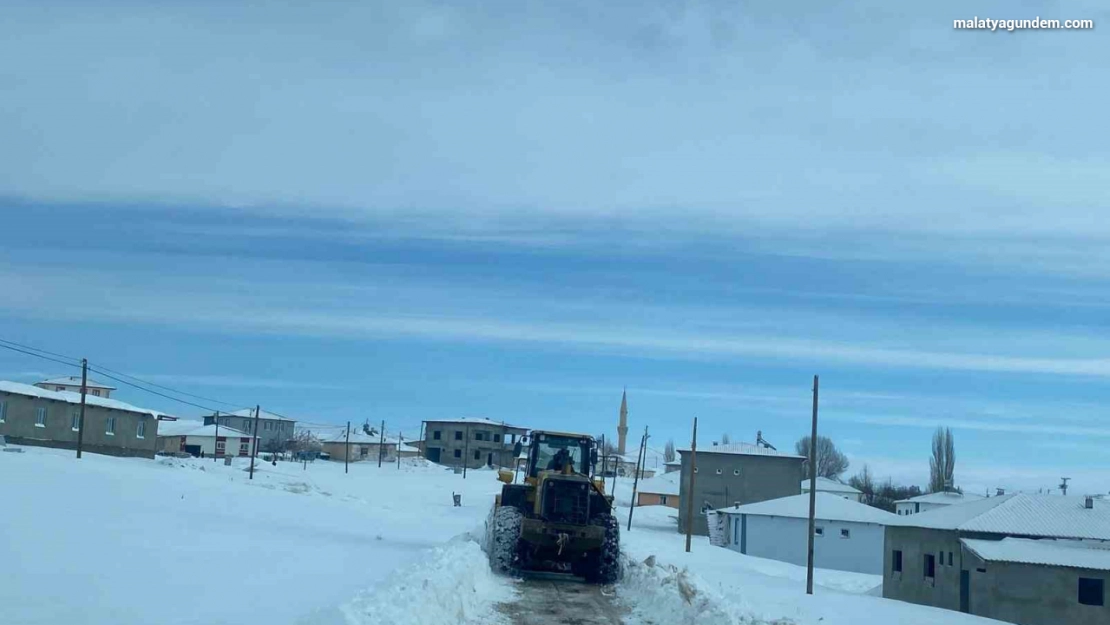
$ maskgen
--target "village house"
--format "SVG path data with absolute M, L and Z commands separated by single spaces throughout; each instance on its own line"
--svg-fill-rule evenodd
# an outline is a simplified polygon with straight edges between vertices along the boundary
M 691 469 L 696 473 L 693 496 L 695 516 L 692 532 L 699 535 L 708 535 L 707 512 L 711 510 L 779 498 L 799 494 L 804 457 L 762 446 L 741 442 L 707 447 L 696 451 L 696 470 L 691 463 L 691 453 L 689 449 L 678 450 L 682 463 L 680 484 L 679 531 L 686 531 L 685 515 Z
M 929 493 L 908 499 L 895 502 L 896 514 L 900 516 L 904 516 L 941 508 L 947 506 L 960 504 L 983 499 L 983 496 L 952 491 L 944 492 Z
M 396 462 L 398 452 L 402 458 L 409 457 L 415 457 L 419 455 L 419 449 L 403 443 L 399 443 L 397 439 L 387 436 L 383 438 L 379 435 L 369 435 L 362 431 L 351 431 L 348 439 L 345 429 L 326 434 L 320 439 L 322 452 L 328 454 L 331 460 L 343 462 L 378 461 L 380 455 L 383 462 Z
M 257 426 L 257 434 L 260 451 L 280 451 L 294 435 L 296 421 L 291 419 L 261 410 L 259 414 Z M 203 425 L 211 425 L 216 423 L 218 417 L 220 427 L 229 427 L 244 432 L 254 434 L 255 422 L 255 409 L 243 409 L 236 411 L 203 416 Z
M 645 479 L 638 484 L 636 506 L 657 505 L 665 506 L 677 509 L 679 504 L 680 487 L 678 483 L 680 475 L 677 471 Z
M 81 396 L 79 392 L 48 390 L 38 386 L 0 380 L 0 433 L 9 443 L 69 449 L 76 449 L 79 433 Z M 83 451 L 108 455 L 154 457 L 159 419 L 174 419 L 164 413 L 134 406 L 117 400 L 86 394 L 84 424 L 81 439 Z
M 1110 502 L 1096 497 L 1015 494 L 983 499 L 899 517 L 887 526 L 884 560 L 883 597 L 953 610 L 1024 625 L 1090 625 L 1110 623 L 1110 612 L 1105 593 L 1110 574 Z
M 166 454 L 186 453 L 193 456 L 215 457 L 236 456 L 240 457 L 251 456 L 254 452 L 251 434 L 233 428 L 214 424 L 206 425 L 198 421 L 181 420 L 173 422 L 163 422 L 160 426 L 157 437 L 157 451 Z
M 477 468 L 485 466 L 510 467 L 514 465 L 514 445 L 527 434 L 528 429 L 486 419 L 464 418 L 424 421 L 423 426 L 424 432 L 423 445 L 425 459 L 447 466 Z
M 676 458 L 675 460 L 667 461 L 664 466 L 665 473 L 670 473 L 680 471 L 682 465 L 680 460 Z
M 851 486 L 829 478 L 821 477 L 816 477 L 817 492 L 833 494 L 843 498 L 862 503 L 863 493 L 857 489 Z M 803 479 L 800 486 L 803 494 L 810 492 L 810 479 Z
M 898 517 L 890 512 L 865 505 L 836 493 L 818 492 L 815 499 L 814 567 L 878 575 L 883 571 L 885 525 Z M 727 518 L 725 529 L 727 547 L 744 554 L 806 566 L 808 558 L 809 513 L 809 497 L 809 493 L 716 510 Z
M 35 383 L 34 386 L 47 390 L 77 393 L 81 393 L 82 379 L 80 376 L 65 376 L 50 379 Z M 86 395 L 108 399 L 112 391 L 117 389 L 90 379 L 86 379 L 85 387 L 86 389 Z

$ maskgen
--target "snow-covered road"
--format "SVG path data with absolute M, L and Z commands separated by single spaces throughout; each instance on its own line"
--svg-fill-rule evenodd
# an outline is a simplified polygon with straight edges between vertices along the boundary
M 517 596 L 514 601 L 500 604 L 497 609 L 508 617 L 512 625 L 622 625 L 623 610 L 617 601 L 614 588 L 587 584 L 571 576 L 546 574 L 530 574 L 516 585 Z

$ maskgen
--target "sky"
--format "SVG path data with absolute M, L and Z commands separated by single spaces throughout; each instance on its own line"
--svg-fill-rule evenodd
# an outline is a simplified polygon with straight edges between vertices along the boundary
M 1110 395 L 1110 218 L 1110 127 L 1102 123 L 1110 82 L 1105 3 L 940 2 L 894 6 L 887 2 L 417 2 L 9 2 L 0 33 L 0 337 L 77 358 L 225 404 L 191 400 L 212 409 L 255 405 L 317 424 L 376 421 L 415 437 L 423 419 L 476 415 L 519 425 L 614 434 L 622 389 L 627 389 L 633 439 L 649 428 L 651 448 L 688 444 L 696 416 L 701 447 L 721 438 L 753 442 L 757 432 L 784 450 L 809 431 L 813 375 L 820 375 L 820 430 L 848 453 L 852 466 L 903 483 L 926 484 L 932 431 L 949 426 L 956 437 L 956 482 L 967 490 L 1048 488 L 1071 476 L 1072 492 L 1110 492 L 1106 402 Z M 1095 19 L 1092 31 L 957 31 L 952 19 Z M 28 382 L 75 371 L 27 355 L 0 349 L 0 379 Z M 125 386 L 114 397 L 189 418 L 205 411 Z

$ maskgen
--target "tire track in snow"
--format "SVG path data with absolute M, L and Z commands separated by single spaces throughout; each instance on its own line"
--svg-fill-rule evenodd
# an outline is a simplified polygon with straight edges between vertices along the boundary
M 498 609 L 509 618 L 512 625 L 623 625 L 623 611 L 616 603 L 612 588 L 583 583 L 570 575 L 533 573 L 527 575 L 524 580 L 514 587 L 519 597 L 513 602 L 499 604 Z

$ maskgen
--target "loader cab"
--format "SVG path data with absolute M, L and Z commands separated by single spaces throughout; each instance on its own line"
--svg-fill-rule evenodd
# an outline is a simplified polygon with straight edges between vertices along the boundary
M 593 440 L 587 436 L 548 432 L 533 432 L 529 451 L 526 477 L 537 479 L 541 472 L 548 471 L 563 473 L 571 473 L 589 476 L 597 456 Z

